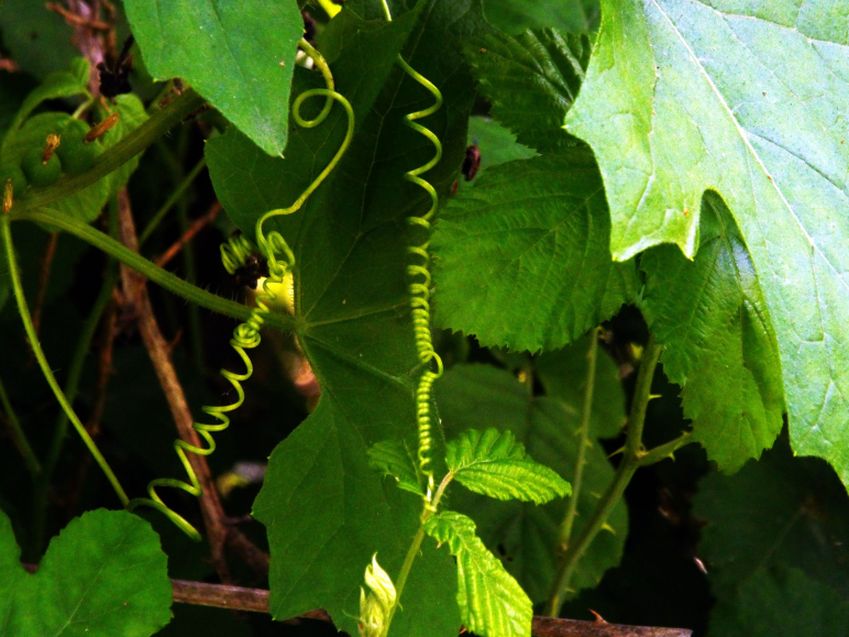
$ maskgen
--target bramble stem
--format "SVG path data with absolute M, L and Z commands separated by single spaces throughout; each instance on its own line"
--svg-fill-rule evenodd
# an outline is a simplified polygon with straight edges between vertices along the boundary
M 78 418 L 59 385 L 46 358 L 34 329 L 31 316 L 23 290 L 17 261 L 14 251 L 12 240 L 9 215 L 3 213 L 0 225 L 2 232 L 2 238 L 13 292 L 26 335 L 44 377 L 57 400 L 93 457 L 107 478 L 119 499 L 125 507 L 129 499 L 111 468 L 99 450 L 96 444 Z
M 590 347 L 587 356 L 587 376 L 584 391 L 579 432 L 579 447 L 576 455 L 574 475 L 572 481 L 572 493 L 569 499 L 566 513 L 561 527 L 558 550 L 563 554 L 567 552 L 571 538 L 580 494 L 582 487 L 584 468 L 586 461 L 586 450 L 592 444 L 590 438 L 590 424 L 594 395 L 594 390 L 597 364 L 599 332 L 597 328 L 592 331 Z
M 192 303 L 196 304 L 211 311 L 244 321 L 250 317 L 251 308 L 208 292 L 186 281 L 159 267 L 141 255 L 128 249 L 124 245 L 88 224 L 74 218 L 47 210 L 31 210 L 19 214 L 14 218 L 42 223 L 67 231 L 137 271 L 149 280 Z M 271 313 L 266 320 L 266 324 L 284 331 L 291 330 L 295 323 L 289 315 L 281 313 Z
M 553 582 L 549 604 L 549 614 L 555 617 L 558 613 L 578 562 L 604 525 L 612 511 L 622 498 L 625 490 L 636 470 L 641 466 L 642 438 L 647 406 L 651 396 L 651 385 L 662 348 L 656 344 L 652 336 L 647 346 L 639 370 L 629 416 L 623 457 L 612 482 L 600 499 L 596 508 L 579 536 L 563 557 Z

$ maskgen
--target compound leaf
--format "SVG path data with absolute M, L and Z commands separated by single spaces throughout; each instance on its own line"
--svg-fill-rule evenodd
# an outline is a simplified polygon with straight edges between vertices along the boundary
M 174 77 L 182 77 L 269 155 L 280 155 L 286 145 L 289 98 L 297 44 L 303 33 L 303 19 L 294 0 L 272 3 L 256 0 L 232 3 L 215 0 L 199 3 L 193 0 L 125 0 L 124 6 L 134 35 L 141 49 L 146 67 L 154 78 L 164 80 Z
M 169 621 L 172 589 L 167 570 L 167 557 L 161 550 L 158 536 L 143 519 L 124 511 L 110 511 L 98 509 L 75 519 L 51 542 L 36 574 L 28 576 L 18 561 L 19 551 L 7 517 L 0 512 L 0 594 L 0 623 L 0 634 L 73 636 L 82 635 L 123 635 L 141 637 L 152 635 Z
M 705 190 L 716 190 L 726 202 L 748 251 L 778 343 L 791 440 L 796 453 L 825 457 L 849 485 L 849 335 L 845 319 L 849 312 L 849 253 L 845 249 L 849 228 L 845 212 L 849 187 L 848 119 L 844 118 L 849 38 L 833 16 L 849 12 L 849 2 L 805 3 L 786 12 L 783 3 L 703 2 L 696 0 L 604 0 L 599 36 L 581 93 L 566 118 L 567 130 L 590 143 L 598 159 L 613 220 L 610 246 L 615 259 L 625 259 L 660 242 L 676 243 L 689 258 L 697 252 L 700 204 Z
M 515 579 L 505 570 L 503 565 L 485 546 L 475 533 L 476 527 L 472 519 L 462 514 L 451 511 L 445 511 L 429 518 L 424 525 L 425 532 L 438 542 L 447 544 L 451 553 L 457 559 L 458 601 L 464 626 L 470 631 L 489 637 L 529 637 L 531 633 L 532 609 L 531 602 Z
M 522 443 L 518 442 L 512 432 L 490 428 L 483 431 L 471 429 L 465 432 L 458 438 L 446 444 L 446 459 L 449 470 L 457 481 L 470 490 L 500 500 L 517 499 L 542 504 L 556 498 L 571 494 L 571 486 L 550 468 L 534 461 L 527 453 Z
M 610 229 L 603 188 L 591 154 L 583 146 L 564 150 L 553 156 L 511 162 L 490 168 L 474 188 L 465 189 L 440 212 L 432 241 L 436 290 L 435 320 L 439 325 L 475 335 L 482 344 L 521 350 L 554 349 L 570 342 L 610 315 L 635 294 L 636 280 L 633 263 L 614 264 L 607 249 Z

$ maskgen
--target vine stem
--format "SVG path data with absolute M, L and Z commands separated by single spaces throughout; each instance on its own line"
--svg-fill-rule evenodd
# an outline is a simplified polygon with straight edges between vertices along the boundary
M 28 470 L 33 478 L 37 478 L 42 472 L 42 467 L 35 454 L 24 432 L 16 413 L 15 412 L 2 381 L 0 381 L 0 403 L 6 415 L 6 420 L 12 440 L 14 445 L 21 455 Z
M 214 312 L 244 321 L 250 317 L 252 309 L 247 306 L 216 295 L 196 286 L 157 266 L 152 262 L 94 227 L 70 216 L 59 214 L 50 210 L 28 210 L 17 214 L 13 219 L 32 221 L 64 230 L 106 253 L 137 271 L 147 279 L 190 302 Z M 294 325 L 293 319 L 288 315 L 274 313 L 268 316 L 265 323 L 283 331 L 291 330 Z
M 122 505 L 126 506 L 129 500 L 124 490 L 110 466 L 85 428 L 80 421 L 59 385 L 46 358 L 34 329 L 31 316 L 23 290 L 18 265 L 13 246 L 9 215 L 3 213 L 0 219 L 0 229 L 13 292 L 26 335 L 44 377 L 57 400 L 91 454 L 103 472 L 116 494 Z
M 640 366 L 628 421 L 626 438 L 623 455 L 612 482 L 600 499 L 592 515 L 573 545 L 563 556 L 553 582 L 549 603 L 549 615 L 557 616 L 577 565 L 584 553 L 606 522 L 615 506 L 622 498 L 626 488 L 637 469 L 642 465 L 642 439 L 648 402 L 651 398 L 651 385 L 662 349 L 651 336 Z
M 592 333 L 590 346 L 587 356 L 588 369 L 583 398 L 580 424 L 579 429 L 579 445 L 575 461 L 575 469 L 572 484 L 572 493 L 567 506 L 567 511 L 562 524 L 559 540 L 559 552 L 564 555 L 568 550 L 577 511 L 577 505 L 582 487 L 584 468 L 586 461 L 586 451 L 591 444 L 590 437 L 590 424 L 594 395 L 598 351 L 599 331 L 597 327 Z

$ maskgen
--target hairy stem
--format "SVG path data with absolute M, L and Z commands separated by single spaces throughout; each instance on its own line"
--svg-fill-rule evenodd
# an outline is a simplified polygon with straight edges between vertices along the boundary
M 159 267 L 141 255 L 128 249 L 124 245 L 88 224 L 74 218 L 47 210 L 31 210 L 24 213 L 20 213 L 14 218 L 42 223 L 64 230 L 106 253 L 137 271 L 149 280 L 195 304 L 214 312 L 244 321 L 251 317 L 251 308 L 208 292 L 186 281 Z M 278 313 L 270 313 L 266 319 L 266 324 L 284 331 L 292 330 L 294 323 L 288 314 Z
M 561 527 L 558 550 L 564 554 L 568 549 L 577 512 L 577 507 L 582 487 L 584 468 L 586 461 L 586 450 L 592 444 L 590 438 L 590 424 L 593 403 L 597 363 L 599 334 L 598 329 L 594 329 L 591 336 L 590 347 L 587 356 L 587 374 L 584 391 L 579 432 L 579 445 L 575 460 L 575 468 L 572 483 L 572 494 L 568 501 L 567 510 Z
M 622 498 L 625 490 L 638 467 L 641 466 L 642 440 L 647 405 L 651 397 L 651 386 L 661 350 L 652 337 L 647 346 L 640 366 L 628 421 L 626 439 L 623 457 L 612 482 L 600 499 L 593 513 L 572 546 L 568 550 L 561 561 L 554 579 L 549 602 L 549 615 L 557 615 L 565 595 L 568 591 L 575 568 L 585 552 L 606 522 L 614 508 Z

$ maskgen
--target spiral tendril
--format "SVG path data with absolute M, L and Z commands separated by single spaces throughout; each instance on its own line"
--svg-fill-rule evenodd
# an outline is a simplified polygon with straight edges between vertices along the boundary
M 243 404 L 245 396 L 243 385 L 253 374 L 253 365 L 248 352 L 262 342 L 260 332 L 276 298 L 273 286 L 283 284 L 287 275 L 294 271 L 295 255 L 280 232 L 273 231 L 265 235 L 263 225 L 272 218 L 297 212 L 312 194 L 336 167 L 350 144 L 354 129 L 354 114 L 350 102 L 336 90 L 332 74 L 322 55 L 303 38 L 299 45 L 314 61 L 325 79 L 326 88 L 309 89 L 297 96 L 292 105 L 292 118 L 301 128 L 312 128 L 321 124 L 330 113 L 334 102 L 339 102 L 347 116 L 347 130 L 341 145 L 330 161 L 289 207 L 267 211 L 257 222 L 255 230 L 258 248 L 267 261 L 268 274 L 256 299 L 255 306 L 247 320 L 236 326 L 229 343 L 243 363 L 243 371 L 222 369 L 220 373 L 229 383 L 235 397 L 234 401 L 221 405 L 206 405 L 201 408 L 212 422 L 195 422 L 191 425 L 204 445 L 199 446 L 178 438 L 174 443 L 175 452 L 184 470 L 187 480 L 172 478 L 157 478 L 148 483 L 148 497 L 132 499 L 126 508 L 150 507 L 160 512 L 193 540 L 201 540 L 201 535 L 191 523 L 167 505 L 158 493 L 160 488 L 178 489 L 198 498 L 203 491 L 188 455 L 210 456 L 217 447 L 212 434 L 226 430 L 230 423 L 230 414 Z M 237 235 L 221 246 L 222 263 L 227 271 L 231 274 L 244 265 L 253 251 L 252 243 L 242 235 Z M 302 117 L 301 110 L 304 102 L 315 97 L 325 97 L 325 102 L 318 115 L 312 118 Z
M 430 205 L 427 211 L 420 215 L 408 217 L 408 222 L 423 229 L 428 238 L 407 248 L 414 261 L 407 266 L 407 273 L 410 278 L 409 290 L 411 312 L 417 356 L 423 367 L 415 392 L 415 405 L 418 440 L 418 450 L 417 457 L 420 471 L 427 478 L 426 507 L 431 507 L 435 488 L 435 481 L 431 458 L 433 442 L 432 407 L 433 383 L 443 375 L 443 363 L 433 344 L 431 329 L 430 299 L 431 287 L 429 240 L 432 219 L 436 213 L 439 201 L 437 192 L 433 185 L 421 176 L 436 166 L 442 158 L 442 145 L 437 135 L 416 121 L 434 114 L 442 107 L 442 94 L 435 85 L 408 64 L 404 57 L 398 56 L 399 65 L 407 75 L 428 91 L 435 100 L 428 108 L 406 114 L 404 118 L 407 126 L 427 139 L 433 145 L 434 153 L 429 161 L 405 173 L 405 178 L 425 191 L 430 199 Z

